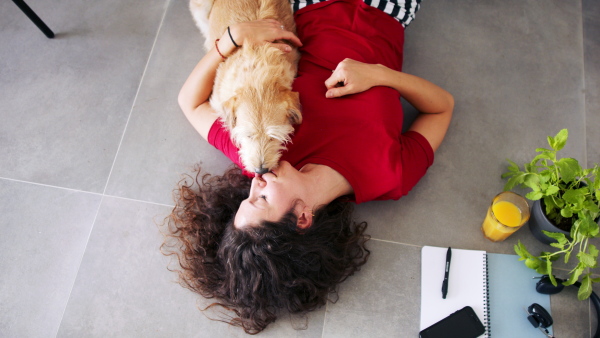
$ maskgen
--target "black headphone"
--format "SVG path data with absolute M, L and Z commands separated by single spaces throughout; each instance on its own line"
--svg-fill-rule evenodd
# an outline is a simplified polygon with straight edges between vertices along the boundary
M 546 335 L 549 336 L 548 332 L 546 328 L 552 325 L 553 322 L 551 317 L 544 308 L 539 305 L 534 303 L 526 310 L 529 314 L 528 318 L 531 324 L 536 327 L 545 332 Z M 552 294 L 556 294 L 564 289 L 563 280 L 556 277 L 557 286 L 553 285 L 548 275 L 544 275 L 536 284 L 536 290 L 538 293 L 551 295 Z M 598 320 L 599 325 L 600 323 L 600 299 L 596 293 L 592 291 L 590 298 L 591 301 L 594 306 Z M 600 333 L 597 327 L 593 338 L 600 338 Z M 582 284 L 576 281 L 573 285 L 579 288 Z

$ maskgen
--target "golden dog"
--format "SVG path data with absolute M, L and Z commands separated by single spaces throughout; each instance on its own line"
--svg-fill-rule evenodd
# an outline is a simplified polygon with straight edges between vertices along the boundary
M 296 47 L 292 46 L 292 51 L 287 54 L 268 44 L 260 45 L 247 44 L 236 50 L 219 66 L 210 100 L 211 105 L 230 132 L 232 140 L 240 150 L 240 157 L 246 170 L 262 174 L 277 166 L 281 153 L 294 130 L 292 125 L 301 123 L 302 119 L 298 94 L 290 89 L 296 73 L 299 54 Z M 285 29 L 295 33 L 295 26 L 291 6 L 287 0 L 190 0 L 190 9 L 197 25 L 205 37 L 205 50 L 210 50 L 214 45 L 216 39 L 223 35 L 228 26 L 236 23 L 264 19 L 275 19 L 282 23 Z

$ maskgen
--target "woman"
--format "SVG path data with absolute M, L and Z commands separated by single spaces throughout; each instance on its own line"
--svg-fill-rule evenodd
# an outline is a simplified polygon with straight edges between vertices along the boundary
M 172 242 L 166 245 L 179 259 L 182 269 L 180 275 L 183 285 L 206 297 L 219 299 L 210 306 L 221 306 L 236 314 L 225 321 L 242 327 L 248 333 L 258 333 L 277 318 L 278 312 L 304 313 L 324 305 L 330 294 L 334 294 L 338 284 L 356 271 L 366 262 L 369 252 L 364 246 L 366 222 L 354 223 L 352 219 L 353 204 L 376 200 L 397 199 L 409 192 L 433 162 L 433 154 L 444 138 L 453 110 L 453 98 L 448 92 L 423 79 L 401 72 L 405 24 L 411 21 L 417 8 L 392 9 L 387 14 L 359 0 L 333 0 L 304 7 L 296 12 L 297 37 L 273 20 L 240 23 L 229 27 L 238 46 L 251 42 L 269 43 L 283 38 L 300 47 L 302 54 L 294 87 L 299 93 L 303 109 L 303 122 L 296 130 L 279 166 L 271 172 L 249 179 L 240 169 L 232 168 L 222 176 L 197 175 L 197 187 L 183 183 L 179 190 L 178 203 L 169 220 Z M 216 46 L 203 57 L 184 84 L 179 96 L 179 103 L 186 116 L 201 135 L 239 165 L 237 151 L 208 103 L 216 70 L 220 62 L 236 48 L 225 33 Z M 407 133 L 401 134 L 403 116 L 400 95 L 421 112 Z M 273 44 L 284 52 L 290 51 L 286 44 Z M 295 10 L 304 4 L 293 4 Z

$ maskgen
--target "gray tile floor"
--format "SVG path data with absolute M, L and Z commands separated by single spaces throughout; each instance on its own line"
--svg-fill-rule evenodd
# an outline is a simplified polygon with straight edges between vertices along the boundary
M 212 173 L 220 172 L 229 164 L 227 159 L 200 139 L 181 114 L 175 101 L 179 88 L 202 53 L 202 39 L 189 14 L 185 0 L 27 1 L 58 35 L 48 41 L 11 1 L 0 2 L 0 251 L 0 337 L 175 337 L 244 336 L 241 330 L 207 319 L 196 309 L 205 302 L 176 284 L 176 275 L 167 270 L 169 259 L 159 254 L 162 239 L 158 227 L 172 206 L 171 192 L 180 176 L 199 162 Z M 600 161 L 600 1 L 471 0 L 467 1 L 426 1 L 406 34 L 405 71 L 433 81 L 455 94 L 456 112 L 446 141 L 437 154 L 434 166 L 409 196 L 398 201 L 367 203 L 358 207 L 357 218 L 369 221 L 371 259 L 364 269 L 340 286 L 340 300 L 304 318 L 283 317 L 260 335 L 271 337 L 416 337 L 419 329 L 420 288 L 420 246 L 427 245 L 448 246 L 510 254 L 517 240 L 542 250 L 525 228 L 501 244 L 483 239 L 478 228 L 490 199 L 502 189 L 506 157 L 523 163 L 552 134 L 565 127 L 571 132 L 564 154 L 589 164 Z M 574 290 L 551 297 L 557 337 L 588 337 L 595 324 L 589 303 L 574 300 Z

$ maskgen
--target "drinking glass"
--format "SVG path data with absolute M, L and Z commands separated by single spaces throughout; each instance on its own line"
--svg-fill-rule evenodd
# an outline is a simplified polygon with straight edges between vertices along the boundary
M 484 235 L 487 239 L 495 242 L 504 240 L 523 226 L 529 220 L 530 214 L 529 206 L 525 198 L 513 192 L 502 192 L 494 197 L 489 207 L 481 228 Z

